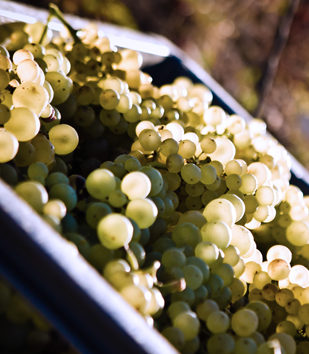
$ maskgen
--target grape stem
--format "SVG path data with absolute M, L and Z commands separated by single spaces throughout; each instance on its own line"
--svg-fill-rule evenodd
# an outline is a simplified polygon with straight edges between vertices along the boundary
M 124 248 L 127 254 L 127 260 L 128 260 L 130 264 L 132 269 L 134 270 L 138 270 L 139 269 L 139 265 L 136 257 L 132 250 L 128 247 L 130 246 L 125 245 Z
M 42 33 L 41 37 L 39 41 L 39 44 L 42 44 L 48 29 L 48 25 L 52 17 L 52 16 L 50 13 L 49 16 L 48 16 L 46 24 Z
M 75 43 L 81 43 L 81 39 L 80 39 L 77 34 L 79 32 L 76 30 L 66 21 L 57 5 L 56 5 L 52 3 L 50 4 L 49 5 L 49 10 L 50 16 L 54 16 L 55 17 L 66 27 L 73 39 Z
M 164 283 L 158 283 L 157 285 L 160 289 L 163 294 L 175 293 L 176 292 L 181 292 L 186 289 L 186 283 L 184 278 L 179 278 L 181 279 L 171 281 L 167 283 L 163 284 Z

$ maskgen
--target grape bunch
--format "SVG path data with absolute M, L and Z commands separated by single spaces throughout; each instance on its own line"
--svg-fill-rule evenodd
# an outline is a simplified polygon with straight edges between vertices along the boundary
M 309 352 L 309 200 L 299 188 L 289 184 L 291 163 L 287 152 L 278 142 L 268 135 L 264 121 L 255 119 L 248 123 L 238 115 L 229 115 L 221 107 L 212 105 L 212 92 L 202 84 L 194 84 L 186 77 L 179 77 L 172 83 L 157 87 L 152 84 L 152 77 L 142 71 L 142 55 L 136 51 L 114 47 L 106 36 L 101 36 L 93 24 L 78 32 L 66 22 L 57 8 L 51 5 L 51 15 L 58 17 L 66 27 L 66 33 L 52 37 L 47 25 L 38 23 L 12 28 L 0 49 L 0 176 L 52 227 L 77 248 L 85 258 L 145 319 L 145 324 L 158 329 L 180 353 L 266 354 L 271 353 L 300 354 Z M 31 318 L 21 305 L 13 317 L 4 313 L 14 323 Z M 4 297 L 0 286 L 0 304 L 15 301 L 13 296 Z

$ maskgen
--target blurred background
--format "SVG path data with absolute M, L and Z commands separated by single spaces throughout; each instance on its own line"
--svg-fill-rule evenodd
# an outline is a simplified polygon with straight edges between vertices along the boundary
M 202 66 L 238 101 L 254 116 L 262 118 L 267 122 L 270 132 L 302 163 L 309 169 L 309 1 L 304 0 L 145 0 L 53 0 L 64 12 L 133 28 L 141 31 L 161 34 L 171 40 Z M 25 0 L 20 2 L 42 7 L 48 7 L 49 0 Z

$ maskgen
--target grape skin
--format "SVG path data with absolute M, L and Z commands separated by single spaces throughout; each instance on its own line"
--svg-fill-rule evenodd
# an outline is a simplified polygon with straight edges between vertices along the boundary
M 213 96 L 208 89 L 185 78 L 178 78 L 171 84 L 157 88 L 151 84 L 152 78 L 140 70 L 143 57 L 135 51 L 114 49 L 106 37 L 98 38 L 96 32 L 86 30 L 82 42 L 70 47 L 56 41 L 49 45 L 49 32 L 41 45 L 37 43 L 44 26 L 40 24 L 27 25 L 27 32 L 17 31 L 12 37 L 17 41 L 7 44 L 11 51 L 17 50 L 12 56 L 4 47 L 0 47 L 0 121 L 5 128 L 0 128 L 0 175 L 57 231 L 62 233 L 146 319 L 151 324 L 158 317 L 159 329 L 180 351 L 195 352 L 206 347 L 209 353 L 262 352 L 279 341 L 286 352 L 295 353 L 297 338 L 292 338 L 297 330 L 303 329 L 308 337 L 308 306 L 309 272 L 307 267 L 308 253 L 308 201 L 299 188 L 289 185 L 289 166 L 284 149 L 265 135 L 265 125 L 256 120 L 247 125 L 242 118 L 235 115 L 229 116 L 221 107 L 209 106 Z M 107 163 L 105 155 L 91 150 L 85 156 L 83 149 L 91 140 L 107 138 L 116 142 L 111 142 L 122 154 Z M 15 111 L 28 111 L 27 121 L 14 123 Z M 166 309 L 164 297 L 169 305 L 167 324 L 160 326 L 160 318 Z M 76 170 L 84 185 L 78 186 L 75 182 Z M 27 43 L 29 31 L 36 43 Z M 214 334 L 202 334 L 204 325 Z M 22 176 L 18 168 L 27 169 L 27 176 Z M 118 261 L 117 257 L 127 258 L 125 265 Z M 276 329 L 277 334 L 265 332 L 267 328 Z M 232 308 L 231 314 L 225 309 L 230 303 Z M 213 320 L 220 313 L 222 321 Z M 262 336 L 260 330 L 268 341 L 264 344 Z M 15 318 L 11 308 L 9 318 Z M 269 318 L 270 308 L 274 315 Z

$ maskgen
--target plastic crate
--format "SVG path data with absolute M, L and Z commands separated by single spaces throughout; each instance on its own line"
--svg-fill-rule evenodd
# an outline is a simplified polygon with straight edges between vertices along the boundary
M 108 283 L 77 253 L 75 248 L 70 245 L 41 219 L 31 208 L 15 195 L 13 191 L 0 180 L 0 273 L 26 297 L 77 349 L 83 353 L 175 353 L 175 351 L 159 333 L 146 325 L 142 317 L 132 309 Z M 144 70 L 152 75 L 155 84 L 159 85 L 172 82 L 177 76 L 187 76 L 195 82 L 201 82 L 207 85 L 214 94 L 214 103 L 222 107 L 229 113 L 236 113 L 248 120 L 253 118 L 202 69 L 179 49 L 166 39 L 155 35 L 148 35 L 110 25 L 98 23 L 99 29 L 103 31 L 119 46 L 140 50 L 144 56 Z M 33 22 L 37 20 L 45 21 L 48 12 L 12 2 L 0 1 L 0 22 L 17 21 Z M 300 187 L 304 193 L 309 193 L 309 173 L 292 157 L 292 183 Z M 75 28 L 80 28 L 90 21 L 72 16 L 66 17 Z M 59 23 L 51 23 L 56 31 L 59 27 Z

